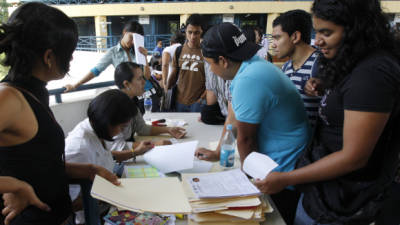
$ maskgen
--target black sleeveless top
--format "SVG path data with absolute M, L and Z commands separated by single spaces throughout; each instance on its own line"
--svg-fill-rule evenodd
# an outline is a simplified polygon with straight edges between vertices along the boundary
M 46 87 L 46 83 L 34 78 L 30 78 L 26 81 L 22 82 L 8 82 L 13 85 L 27 90 L 33 94 L 41 103 L 25 92 L 21 91 L 27 101 L 32 109 L 38 123 L 38 130 L 36 135 L 30 140 L 22 144 L 6 147 L 0 147 L 0 176 L 11 176 L 29 183 L 34 189 L 39 199 L 49 205 L 51 209 L 49 213 L 32 206 L 28 207 L 10 223 L 14 225 L 26 225 L 30 224 L 39 225 L 58 225 L 65 221 L 72 211 L 71 206 L 71 201 L 69 195 L 67 178 L 65 170 L 64 151 L 65 144 L 63 131 L 58 124 L 49 113 L 51 113 L 48 103 L 49 96 Z

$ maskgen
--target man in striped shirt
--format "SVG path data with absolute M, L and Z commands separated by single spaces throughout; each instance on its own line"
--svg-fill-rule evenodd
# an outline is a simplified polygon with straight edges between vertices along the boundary
M 317 68 L 317 64 L 316 62 L 318 54 L 315 48 L 310 45 L 312 24 L 311 15 L 303 10 L 291 10 L 282 14 L 273 21 L 273 30 L 272 35 L 273 41 L 271 46 L 275 54 L 275 56 L 281 59 L 288 57 L 289 59 L 282 67 L 283 72 L 292 80 L 299 92 L 304 102 L 305 107 L 311 125 L 314 126 L 318 115 L 318 110 L 320 99 L 320 97 L 310 97 L 305 94 L 304 89 L 307 80 L 316 75 Z

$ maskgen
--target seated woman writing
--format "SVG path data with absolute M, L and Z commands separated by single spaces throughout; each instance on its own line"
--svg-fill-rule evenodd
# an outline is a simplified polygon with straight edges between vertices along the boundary
M 186 132 L 184 128 L 178 127 L 167 127 L 151 126 L 146 124 L 141 114 L 139 112 L 134 118 L 132 122 L 127 126 L 119 137 L 115 138 L 114 142 L 110 144 L 110 149 L 121 149 L 125 148 L 126 140 L 132 139 L 135 133 L 142 136 L 153 136 L 158 135 L 163 133 L 167 133 L 174 137 L 179 139 L 185 136 Z M 143 95 L 144 90 L 145 81 L 143 78 L 143 73 L 142 69 L 138 64 L 130 62 L 123 62 L 117 66 L 114 76 L 117 87 L 128 96 L 130 99 L 134 99 L 134 97 Z M 170 141 L 160 141 L 154 143 L 157 145 L 170 144 Z M 138 106 L 134 106 L 135 108 Z
M 112 137 L 118 135 L 128 125 L 138 112 L 127 95 L 116 89 L 104 92 L 92 100 L 89 105 L 87 112 L 88 118 L 79 123 L 68 135 L 65 140 L 66 144 L 66 161 L 70 162 L 89 163 L 105 167 L 108 171 L 113 172 L 114 164 L 114 159 L 119 162 L 135 157 L 144 153 L 153 147 L 152 142 L 142 142 L 134 149 L 126 149 L 122 151 L 111 151 L 106 148 L 105 141 L 113 141 Z M 80 191 L 79 185 L 70 185 L 70 195 L 73 200 L 77 198 Z M 78 223 L 83 222 L 78 219 Z

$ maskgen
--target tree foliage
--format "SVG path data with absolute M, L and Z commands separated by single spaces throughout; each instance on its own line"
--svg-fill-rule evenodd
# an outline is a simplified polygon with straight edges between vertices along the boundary
M 0 22 L 3 23 L 7 21 L 8 17 L 8 7 L 10 7 L 10 4 L 5 1 L 7 0 L 0 0 Z M 0 64 L 0 79 L 1 81 L 8 72 L 9 68 L 4 66 Z M 1 54 L 0 57 L 0 61 L 1 63 L 4 59 L 5 55 L 3 54 Z M 1 30 L 0 32 L 2 32 Z

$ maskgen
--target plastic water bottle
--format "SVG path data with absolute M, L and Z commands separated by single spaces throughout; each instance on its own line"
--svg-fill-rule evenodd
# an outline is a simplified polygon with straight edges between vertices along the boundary
M 150 97 L 146 96 L 144 99 L 144 108 L 146 113 L 150 113 L 152 109 L 152 99 Z
M 224 168 L 229 168 L 233 167 L 234 163 L 235 142 L 235 138 L 232 131 L 232 125 L 228 124 L 226 128 L 226 132 L 223 139 L 221 147 L 220 156 L 220 166 Z
M 144 106 L 145 112 L 147 119 L 145 119 L 149 121 L 151 120 L 150 115 L 152 108 L 152 98 L 151 100 L 150 96 L 146 96 L 144 99 Z

